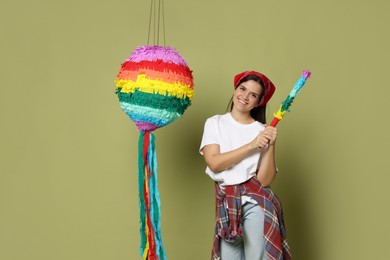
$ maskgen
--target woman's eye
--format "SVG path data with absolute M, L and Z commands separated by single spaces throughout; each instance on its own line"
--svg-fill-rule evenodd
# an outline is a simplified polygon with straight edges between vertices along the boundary
M 252 97 L 257 98 L 258 96 L 256 94 L 252 94 Z

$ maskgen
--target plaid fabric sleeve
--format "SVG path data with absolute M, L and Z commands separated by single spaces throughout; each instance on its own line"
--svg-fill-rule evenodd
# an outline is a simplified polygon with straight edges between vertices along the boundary
M 280 201 L 270 188 L 266 187 L 262 187 L 255 177 L 244 183 L 236 185 L 222 187 L 215 183 L 216 195 L 216 223 L 211 260 L 221 259 L 220 252 L 220 238 L 230 242 L 234 242 L 237 236 L 245 236 L 242 231 L 241 218 L 241 195 L 249 196 L 256 200 L 263 209 L 265 214 L 264 225 L 264 237 L 266 241 L 266 250 L 268 259 L 273 260 L 290 260 L 291 256 L 290 249 L 287 242 L 286 233 L 282 208 Z
M 262 187 L 255 177 L 242 185 L 243 190 L 241 195 L 246 195 L 251 197 L 256 200 L 263 209 L 265 214 L 264 225 L 264 237 L 266 241 L 266 250 L 268 259 L 273 260 L 291 260 L 291 254 L 289 246 L 287 242 L 286 231 L 284 223 L 284 219 L 281 202 L 269 187 Z
M 216 224 L 212 254 L 212 260 L 220 259 L 220 240 L 221 238 L 229 242 L 234 242 L 237 236 L 242 236 L 241 215 L 241 196 L 239 186 L 236 185 L 232 186 L 221 187 L 218 183 L 215 183 L 216 195 Z

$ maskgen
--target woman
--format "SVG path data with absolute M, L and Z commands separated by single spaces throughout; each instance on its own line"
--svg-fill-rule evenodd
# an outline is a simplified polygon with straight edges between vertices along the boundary
M 269 187 L 276 175 L 277 171 L 275 160 L 275 147 L 277 135 L 277 128 L 265 125 L 266 120 L 265 115 L 267 103 L 275 91 L 275 85 L 264 75 L 255 71 L 246 71 L 234 76 L 234 93 L 232 99 L 231 111 L 223 115 L 217 115 L 207 119 L 199 152 L 203 155 L 207 165 L 206 172 L 215 182 L 216 194 L 216 227 L 212 255 L 212 259 L 232 260 L 291 259 L 289 249 L 286 238 L 282 211 L 280 202 Z

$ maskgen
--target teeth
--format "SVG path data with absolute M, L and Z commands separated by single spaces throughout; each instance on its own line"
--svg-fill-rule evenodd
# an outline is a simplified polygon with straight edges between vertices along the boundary
M 240 99 L 238 99 L 239 102 L 246 105 L 247 103 Z

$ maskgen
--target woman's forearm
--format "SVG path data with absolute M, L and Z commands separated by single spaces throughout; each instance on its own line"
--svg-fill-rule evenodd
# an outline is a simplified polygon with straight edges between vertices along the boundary
M 203 152 L 206 163 L 211 170 L 215 173 L 220 172 L 230 167 L 239 162 L 246 157 L 252 152 L 256 149 L 251 144 L 247 144 L 243 146 L 231 151 L 223 153 L 220 153 L 219 149 L 219 145 L 209 145 L 203 148 Z
M 257 178 L 263 187 L 269 186 L 273 181 L 275 178 L 277 170 L 276 168 L 275 155 L 275 144 L 269 144 L 268 149 L 263 153 L 261 157 L 261 161 L 259 169 L 257 173 Z

